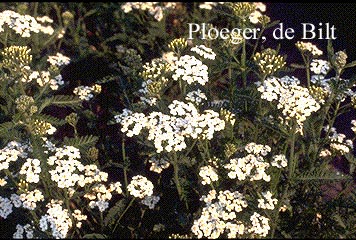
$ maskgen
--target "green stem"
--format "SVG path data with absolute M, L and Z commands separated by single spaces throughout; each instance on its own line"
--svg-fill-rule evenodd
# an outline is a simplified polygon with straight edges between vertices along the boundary
M 303 53 L 301 53 L 302 57 L 306 67 L 306 72 L 307 82 L 307 86 L 309 89 L 311 84 L 310 83 L 310 61 L 309 57 L 305 57 Z
M 174 150 L 173 155 L 173 161 L 174 175 L 174 179 L 180 200 L 182 200 L 183 196 L 182 195 L 182 188 L 179 181 L 179 176 L 178 172 L 179 170 L 178 165 L 178 161 L 176 152 Z
M 103 214 L 100 210 L 100 223 L 101 233 L 102 233 L 104 228 L 103 223 L 104 222 L 103 219 Z
M 293 123 L 292 133 L 290 141 L 290 154 L 288 164 L 289 162 L 288 167 L 289 171 L 288 180 L 290 181 L 293 177 L 295 169 L 296 161 L 294 154 L 296 131 L 296 123 Z
M 124 174 L 124 180 L 126 195 L 128 194 L 127 186 L 128 186 L 127 170 L 127 166 L 126 162 L 127 162 L 126 156 L 125 145 L 125 140 L 123 137 L 122 142 L 122 155 L 124 164 L 123 168 Z
M 246 42 L 247 41 L 243 40 L 242 49 L 241 62 L 242 78 L 243 83 L 243 87 L 246 88 L 247 84 L 246 63 Z
M 135 199 L 135 197 L 133 197 L 124 211 L 120 216 L 114 227 L 113 231 L 114 233 L 116 229 L 119 224 L 120 221 L 125 214 L 131 206 Z

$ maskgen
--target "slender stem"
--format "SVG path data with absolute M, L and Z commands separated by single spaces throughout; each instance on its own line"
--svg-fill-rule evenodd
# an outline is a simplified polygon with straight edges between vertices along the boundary
M 185 156 L 186 158 L 192 150 L 193 148 L 196 144 L 198 140 L 198 138 L 194 139 L 194 140 L 192 144 L 188 150 L 186 151 Z
M 247 85 L 247 81 L 246 66 L 246 42 L 244 39 L 243 41 L 242 49 L 241 62 L 242 78 L 243 82 L 243 86 L 245 89 Z
M 103 222 L 104 222 L 103 219 L 103 214 L 100 210 L 100 224 L 101 232 L 103 232 L 103 227 L 104 229 Z
M 293 177 L 296 163 L 295 162 L 296 160 L 294 156 L 295 145 L 296 129 L 296 123 L 293 123 L 292 133 L 290 141 L 290 154 L 288 163 L 289 175 L 288 180 L 290 181 Z
M 128 194 L 127 186 L 128 186 L 127 170 L 127 166 L 126 162 L 127 162 L 126 156 L 125 145 L 125 140 L 126 139 L 122 138 L 122 155 L 124 164 L 123 168 L 124 174 L 124 180 L 126 195 Z
M 182 200 L 183 196 L 182 195 L 182 188 L 179 181 L 178 166 L 177 155 L 175 151 L 173 153 L 173 161 L 174 175 L 174 179 L 180 200 Z
M 307 84 L 308 89 L 310 86 L 310 60 L 308 56 L 306 58 L 303 53 L 301 54 L 306 67 L 306 70 Z
M 113 232 L 114 232 L 119 224 L 120 221 L 125 214 L 131 206 L 134 201 L 134 200 L 137 198 L 133 197 L 124 211 L 120 216 L 114 227 Z

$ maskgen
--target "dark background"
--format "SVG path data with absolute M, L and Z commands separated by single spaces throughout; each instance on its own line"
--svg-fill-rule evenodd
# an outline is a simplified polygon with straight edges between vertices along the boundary
M 334 51 L 345 50 L 348 55 L 348 61 L 356 60 L 356 3 L 281 3 L 273 2 L 271 3 L 266 3 L 267 7 L 266 14 L 270 17 L 272 21 L 279 20 L 284 23 L 284 26 L 295 29 L 295 38 L 290 40 L 274 40 L 272 35 L 268 36 L 266 43 L 271 44 L 281 44 L 281 51 L 288 53 L 288 57 L 294 58 L 298 58 L 298 53 L 295 48 L 295 43 L 301 39 L 302 29 L 301 23 L 311 23 L 318 27 L 320 22 L 324 24 L 328 22 L 336 27 L 335 34 L 337 39 L 333 41 Z M 327 40 L 312 39 L 314 40 L 301 40 L 311 42 L 317 46 L 321 50 L 326 53 Z

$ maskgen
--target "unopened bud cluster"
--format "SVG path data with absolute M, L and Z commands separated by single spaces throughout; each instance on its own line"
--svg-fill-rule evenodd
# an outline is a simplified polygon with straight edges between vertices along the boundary
M 26 95 L 22 95 L 15 100 L 16 105 L 16 109 L 20 111 L 21 112 L 25 113 L 25 112 L 30 114 L 31 115 L 37 112 L 38 109 L 37 106 L 34 105 L 34 99 L 31 97 Z
M 284 57 L 278 55 L 276 50 L 269 48 L 268 48 L 260 52 L 256 53 L 253 59 L 257 65 L 258 67 L 260 72 L 264 75 L 270 75 L 274 73 L 278 70 L 285 66 L 286 63 Z
M 329 92 L 325 90 L 321 87 L 317 86 L 312 86 L 309 88 L 309 92 L 312 97 L 319 102 L 324 103 L 328 96 L 329 96 Z
M 339 71 L 344 68 L 347 62 L 347 58 L 348 58 L 347 54 L 343 51 L 339 51 L 337 52 L 336 52 L 332 58 L 332 60 L 331 60 L 333 64 L 337 70 L 338 71 Z
M 256 6 L 252 3 L 246 2 L 240 2 L 236 3 L 231 3 L 230 6 L 236 16 L 238 16 L 243 19 L 244 19 L 250 16 L 256 10 Z
M 184 38 L 177 38 L 179 39 L 174 39 L 170 44 L 169 42 L 168 46 L 171 51 L 177 52 L 181 52 L 186 46 L 187 48 L 187 40 Z
M 4 67 L 12 70 L 20 67 L 27 66 L 31 63 L 32 59 L 32 55 L 28 53 L 32 50 L 26 47 L 28 46 L 12 46 L 4 48 L 1 52 L 2 58 L 3 56 L 2 65 Z

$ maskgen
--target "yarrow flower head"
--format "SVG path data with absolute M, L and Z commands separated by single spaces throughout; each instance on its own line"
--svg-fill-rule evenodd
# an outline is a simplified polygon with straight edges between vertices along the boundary
M 199 60 L 197 59 L 193 56 L 188 55 L 184 55 L 177 60 L 172 68 L 173 68 L 173 74 L 172 76 L 173 80 L 177 81 L 180 79 L 188 83 L 189 84 L 198 83 L 202 85 L 205 85 L 208 81 L 209 80 L 208 75 L 208 67 Z
M 88 86 L 79 86 L 74 89 L 73 92 L 76 95 L 82 100 L 84 100 L 88 101 L 94 97 L 94 94 L 97 94 L 101 92 L 101 86 L 97 84 L 94 84 L 96 85 L 90 87 Z
M 216 56 L 216 55 L 211 48 L 209 48 L 204 45 L 199 45 L 197 46 L 196 46 L 192 48 L 191 47 L 191 51 L 195 52 L 199 55 L 206 59 L 209 59 L 214 60 Z
M 121 6 L 121 9 L 126 13 L 130 12 L 134 9 L 138 9 L 144 11 L 148 11 L 150 15 L 152 15 L 157 21 L 161 21 L 164 15 L 163 14 L 164 11 L 167 10 L 174 8 L 177 4 L 172 2 L 163 3 L 161 6 L 159 2 L 127 2 Z
M 282 122 L 288 125 L 288 121 L 291 119 L 296 119 L 297 125 L 296 132 L 302 133 L 303 125 L 304 121 L 314 112 L 318 111 L 320 109 L 320 105 L 310 94 L 308 89 L 298 85 L 300 81 L 293 77 L 291 78 L 287 76 L 282 78 L 268 77 L 262 84 L 258 83 L 259 87 L 256 89 L 263 94 L 261 94 L 261 98 L 271 102 L 277 99 L 277 108 L 282 110 L 284 118 L 280 118 Z
M 146 197 L 147 196 L 151 196 L 153 193 L 153 189 L 154 187 L 151 181 L 149 181 L 146 177 L 139 175 L 137 175 L 133 177 L 130 183 L 127 187 L 128 190 L 131 195 L 138 198 L 142 199 Z
M 153 196 L 145 196 L 141 201 L 141 203 L 149 207 L 149 209 L 154 209 L 155 205 L 159 202 L 160 198 L 161 197 L 157 196 L 151 195 Z
M 193 225 L 191 228 L 192 232 L 199 238 L 217 238 L 225 233 L 230 233 L 232 238 L 237 236 L 235 234 L 243 235 L 245 231 L 245 226 L 242 222 L 237 219 L 238 215 L 242 210 L 248 206 L 248 204 L 243 194 L 237 191 L 231 192 L 228 190 L 223 191 L 219 191 L 218 196 L 216 190 L 211 190 L 207 195 L 203 195 L 200 200 L 206 204 L 203 208 L 200 217 L 194 221 Z M 232 236 L 233 234 L 236 236 Z
M 317 57 L 322 55 L 324 53 L 314 45 L 312 43 L 308 42 L 303 42 L 299 41 L 296 43 L 296 47 L 300 50 L 302 54 L 309 54 L 313 57 Z
M 218 181 L 219 177 L 216 171 L 213 167 L 208 165 L 209 166 L 204 166 L 200 168 L 199 175 L 201 176 L 202 180 L 202 182 L 201 182 L 203 185 L 210 184 L 213 182 Z
M 47 61 L 52 65 L 60 67 L 63 66 L 68 65 L 70 62 L 70 58 L 63 55 L 64 54 L 58 53 L 54 56 L 49 56 Z
M 330 68 L 330 63 L 327 61 L 319 59 L 313 59 L 311 63 L 310 64 L 310 70 L 316 74 L 320 75 L 326 75 Z
M 68 209 L 67 209 L 62 208 L 63 202 L 59 200 L 51 200 L 51 202 L 46 205 L 47 207 L 47 212 L 41 217 L 39 222 L 41 231 L 45 231 L 50 230 L 53 237 L 56 238 L 66 238 L 68 233 L 72 227 L 73 223 L 70 217 Z
M 6 26 L 13 30 L 14 32 L 24 38 L 30 38 L 32 33 L 40 33 L 40 32 L 47 35 L 51 35 L 54 33 L 54 29 L 51 26 L 47 25 L 42 25 L 33 17 L 29 15 L 22 15 L 18 13 L 11 10 L 6 10 L 2 12 L 0 12 L 0 32 L 3 32 L 5 27 Z M 40 21 L 45 22 L 52 23 L 49 21 L 41 21 L 44 20 L 40 18 Z
M 262 209 L 266 209 L 273 210 L 275 207 L 278 201 L 276 198 L 273 198 L 272 200 L 272 193 L 269 191 L 262 193 L 263 198 L 259 199 L 258 200 L 258 207 Z
M 257 65 L 259 69 L 260 72 L 264 75 L 271 75 L 280 69 L 285 66 L 286 63 L 284 57 L 278 55 L 276 50 L 270 48 L 266 48 L 262 52 L 258 52 L 254 55 L 253 59 Z
M 150 158 L 149 161 L 151 164 L 150 170 L 157 173 L 161 173 L 163 169 L 167 169 L 170 165 L 170 163 L 167 158 L 161 157 L 159 158 L 154 156 Z

